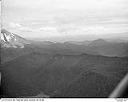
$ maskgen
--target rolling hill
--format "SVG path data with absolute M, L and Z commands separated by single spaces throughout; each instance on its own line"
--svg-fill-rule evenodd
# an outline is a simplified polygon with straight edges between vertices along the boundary
M 107 97 L 115 86 L 116 86 L 123 77 L 128 71 L 127 69 L 128 67 L 128 58 L 110 57 L 97 56 L 84 54 L 78 55 L 63 55 L 59 54 L 51 55 L 34 52 L 17 58 L 16 59 L 9 62 L 3 64 L 2 67 L 2 75 L 4 80 L 2 82 L 3 87 L 5 93 L 4 94 L 11 97 L 30 96 L 36 96 L 39 94 L 43 93 L 48 96 L 53 97 Z M 92 88 L 89 87 L 91 86 Z M 73 92 L 74 94 L 71 93 Z M 102 96 L 101 94 L 102 91 Z

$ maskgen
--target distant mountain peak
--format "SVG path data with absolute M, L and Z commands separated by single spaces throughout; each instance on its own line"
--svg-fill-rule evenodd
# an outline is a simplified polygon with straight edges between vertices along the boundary
M 27 40 L 17 35 L 10 32 L 5 29 L 2 29 L 1 32 L 1 45 L 2 47 L 11 48 L 9 47 L 16 48 L 24 48 L 25 43 L 26 44 L 30 44 Z
M 93 41 L 88 45 L 91 46 L 100 46 L 104 45 L 108 43 L 106 40 L 102 39 L 98 39 Z
M 106 40 L 102 39 L 97 39 L 93 41 L 97 42 L 108 42 Z

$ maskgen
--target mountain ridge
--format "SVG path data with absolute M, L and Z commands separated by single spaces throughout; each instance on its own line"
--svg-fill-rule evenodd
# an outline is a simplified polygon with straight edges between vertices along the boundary
M 13 48 L 25 48 L 23 47 L 27 44 L 30 44 L 30 42 L 23 38 L 17 35 L 10 32 L 5 29 L 2 29 L 1 32 L 1 46 L 4 47 L 8 48 L 12 47 Z

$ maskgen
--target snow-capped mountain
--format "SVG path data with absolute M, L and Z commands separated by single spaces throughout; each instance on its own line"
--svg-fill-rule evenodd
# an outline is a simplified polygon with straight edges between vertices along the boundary
M 26 44 L 30 44 L 30 42 L 23 38 L 17 35 L 10 32 L 5 29 L 2 29 L 1 32 L 1 47 L 5 47 L 10 48 L 8 47 L 19 48 L 24 48 L 25 43 Z

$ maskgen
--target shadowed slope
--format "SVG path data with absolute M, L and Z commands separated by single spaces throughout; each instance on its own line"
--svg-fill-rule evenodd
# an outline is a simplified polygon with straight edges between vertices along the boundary
M 13 60 L 2 65 L 3 79 L 2 85 L 4 86 L 5 95 L 12 96 L 12 97 L 25 96 L 36 96 L 42 92 L 47 95 L 52 97 L 68 97 L 66 96 L 72 97 L 78 95 L 78 97 L 107 97 L 108 93 L 113 90 L 112 89 L 127 72 L 128 64 L 128 58 L 109 57 L 97 56 L 89 55 L 85 54 L 77 55 L 70 55 L 54 54 L 56 55 L 45 54 L 38 52 L 32 52 L 32 53 L 22 56 Z M 86 85 L 85 89 L 89 89 L 90 90 L 84 90 L 86 91 L 81 93 L 84 93 L 82 94 L 77 93 L 71 94 L 73 90 L 81 87 L 80 93 L 83 89 Z M 93 87 L 95 88 L 90 88 L 94 83 L 98 83 Z M 67 91 L 70 87 L 71 92 L 70 90 L 68 94 Z M 98 87 L 101 87 L 101 91 L 100 89 L 98 93 Z M 83 74 L 87 72 L 90 72 L 90 74 Z M 86 92 L 87 91 L 88 94 L 85 94 Z M 102 92 L 102 95 L 99 93 Z M 112 88 L 109 87 L 111 86 Z

